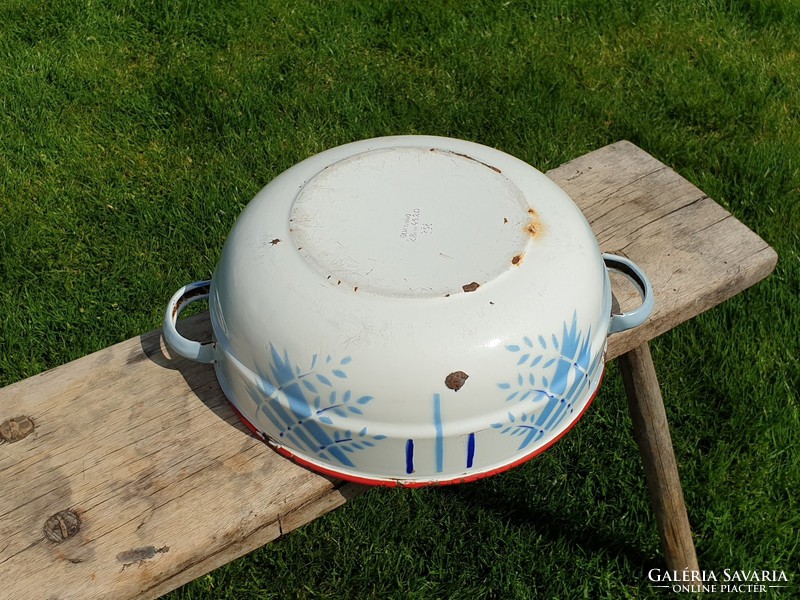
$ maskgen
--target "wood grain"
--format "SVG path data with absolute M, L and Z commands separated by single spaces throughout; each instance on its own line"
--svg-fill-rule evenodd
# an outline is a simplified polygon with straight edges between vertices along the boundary
M 344 503 L 365 488 L 321 477 L 289 462 L 249 436 L 223 398 L 211 367 L 172 358 L 162 344 L 159 332 L 150 332 L 0 390 L 0 421 L 28 417 L 34 428 L 26 437 L 0 445 L 0 475 L 4 487 L 0 500 L 0 574 L 5 598 L 154 598 L 242 555 Z M 652 317 L 643 327 L 610 337 L 608 359 L 621 354 L 751 286 L 771 272 L 777 258 L 768 245 L 690 183 L 630 143 L 620 142 L 583 156 L 548 173 L 576 200 L 590 221 L 604 250 L 628 255 L 647 271 L 655 287 L 656 307 Z M 81 527 L 58 544 L 47 539 L 43 529 L 49 518 L 63 511 L 73 511 Z M 203 314 L 181 321 L 181 328 L 197 339 L 209 334 L 207 316 Z M 614 290 L 624 307 L 632 299 L 625 289 Z
M 656 373 L 648 344 L 644 343 L 620 356 L 619 361 L 633 424 L 633 432 L 641 454 L 652 506 L 654 511 L 667 567 L 672 571 L 683 572 L 686 568 L 691 572 L 700 572 L 672 443 L 668 422 Z

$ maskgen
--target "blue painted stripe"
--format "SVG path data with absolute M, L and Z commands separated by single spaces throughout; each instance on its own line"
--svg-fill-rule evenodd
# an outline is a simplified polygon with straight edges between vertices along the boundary
M 441 415 L 441 401 L 439 393 L 434 393 L 434 424 L 436 436 L 435 453 L 436 451 L 436 472 L 440 474 L 443 470 L 443 453 L 444 449 L 443 438 L 442 420 Z
M 267 404 L 260 405 L 258 410 L 262 412 L 269 420 L 278 431 L 280 431 L 284 428 L 275 416 L 274 417 L 273 411 L 268 408 Z
M 545 433 L 543 429 L 537 429 L 532 427 L 528 433 L 519 447 L 518 450 L 522 450 L 526 447 L 532 442 L 538 442 L 542 438 Z
M 335 441 L 322 429 L 320 425 L 312 421 L 305 421 L 304 426 L 308 432 L 319 444 L 319 451 L 327 451 L 342 464 L 349 467 L 355 466 L 349 458 L 344 453 L 340 448 L 335 447 Z M 298 436 L 301 434 L 298 430 Z
M 467 468 L 472 468 L 474 460 L 475 450 L 475 433 L 470 433 L 468 438 L 467 451 L 467 462 L 466 464 Z
M 412 439 L 408 439 L 406 445 L 405 457 L 406 459 L 406 473 L 410 474 L 414 472 L 414 443 Z
M 557 409 L 548 423 L 545 427 L 546 431 L 552 429 L 555 425 L 558 419 L 564 412 L 567 406 L 566 400 L 562 398 L 559 402 L 558 408 Z
M 548 394 L 549 398 L 548 402 L 536 422 L 535 425 L 539 427 L 542 427 L 547 419 L 548 419 L 553 410 L 558 403 L 558 399 Z
M 286 426 L 292 426 L 296 421 L 284 408 L 280 403 L 279 399 L 275 398 L 275 399 L 270 398 L 268 402 L 270 406 L 277 416 L 284 422 Z

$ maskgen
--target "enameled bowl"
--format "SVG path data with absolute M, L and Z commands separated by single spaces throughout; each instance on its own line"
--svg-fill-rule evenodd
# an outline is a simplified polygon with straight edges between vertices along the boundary
M 627 258 L 602 254 L 587 221 L 566 193 L 535 168 L 503 152 L 470 142 L 431 136 L 399 136 L 358 141 L 314 155 L 276 177 L 249 203 L 230 232 L 211 280 L 190 284 L 177 291 L 165 310 L 164 337 L 175 353 L 213 365 L 224 393 L 252 430 L 280 452 L 320 472 L 355 481 L 385 485 L 425 485 L 468 481 L 506 469 L 547 449 L 581 417 L 596 393 L 603 373 L 607 335 L 642 324 L 652 311 L 653 295 L 647 276 Z M 185 339 L 174 327 L 181 310 L 191 302 L 208 296 L 214 340 L 204 343 Z M 620 271 L 638 287 L 643 303 L 630 314 L 612 315 L 608 268 Z

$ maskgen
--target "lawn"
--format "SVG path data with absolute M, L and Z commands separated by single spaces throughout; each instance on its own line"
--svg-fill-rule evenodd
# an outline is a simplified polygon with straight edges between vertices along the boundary
M 800 6 L 794 0 L 457 2 L 195 1 L 0 0 L 0 386 L 9 384 L 159 326 L 164 304 L 179 285 L 210 276 L 228 231 L 244 205 L 274 176 L 312 154 L 345 142 L 382 135 L 423 133 L 468 139 L 501 149 L 545 170 L 619 139 L 629 139 L 692 181 L 772 245 L 781 256 L 775 273 L 755 287 L 652 343 L 702 569 L 784 570 L 791 584 L 773 597 L 800 596 L 800 343 Z M 478 483 L 443 489 L 373 490 L 323 518 L 168 595 L 170 599 L 327 598 L 614 598 L 659 596 L 646 579 L 648 570 L 661 565 L 659 543 L 618 372 L 612 364 L 598 400 L 580 424 L 549 452 L 517 469 Z

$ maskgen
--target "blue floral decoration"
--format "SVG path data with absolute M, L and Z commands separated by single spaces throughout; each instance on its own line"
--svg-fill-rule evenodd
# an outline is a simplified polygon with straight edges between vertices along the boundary
M 573 404 L 581 395 L 602 358 L 602 353 L 597 353 L 592 359 L 591 344 L 591 326 L 585 334 L 579 330 L 577 324 L 577 313 L 573 313 L 572 324 L 563 323 L 560 340 L 554 333 L 549 340 L 540 334 L 535 340 L 527 336 L 523 337 L 521 343 L 506 345 L 505 349 L 514 355 L 518 369 L 517 377 L 510 381 L 497 383 L 498 387 L 506 393 L 506 401 L 516 406 L 508 412 L 505 422 L 490 425 L 501 433 L 522 438 L 518 449 L 522 450 L 541 439 L 560 424 L 566 416 L 574 411 Z
M 329 354 L 322 360 L 316 353 L 311 357 L 308 368 L 302 368 L 291 360 L 286 349 L 282 353 L 270 344 L 271 362 L 269 366 L 271 377 L 260 374 L 257 379 L 258 389 L 264 396 L 251 392 L 260 410 L 277 430 L 279 438 L 284 438 L 293 445 L 323 460 L 336 461 L 345 466 L 352 467 L 356 466 L 349 455 L 374 446 L 387 436 L 371 434 L 366 426 L 356 432 L 344 428 L 342 422 L 354 415 L 363 415 L 365 407 L 375 398 L 369 395 L 356 395 L 350 390 L 341 391 L 342 385 L 334 386 L 334 382 L 348 379 L 346 369 L 352 358 L 347 356 L 337 361 Z M 331 436 L 323 425 L 336 428 Z

